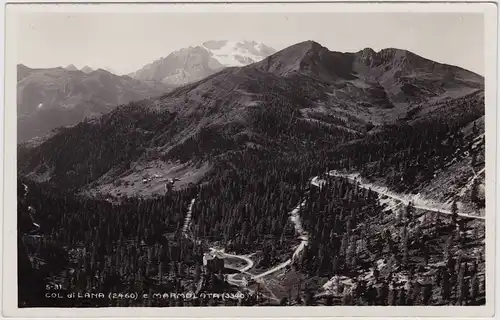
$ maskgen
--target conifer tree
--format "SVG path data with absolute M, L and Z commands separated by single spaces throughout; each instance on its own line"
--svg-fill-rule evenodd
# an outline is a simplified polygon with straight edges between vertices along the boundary
M 451 220 L 453 228 L 456 228 L 457 224 L 458 212 L 457 201 L 458 200 L 454 199 L 451 208 Z
M 471 280 L 471 302 L 473 306 L 476 302 L 478 298 L 479 290 L 479 284 L 478 277 L 476 273 L 475 272 Z
M 407 305 L 407 297 L 406 290 L 403 288 L 402 287 L 399 291 L 399 299 L 398 304 L 399 306 L 403 306 Z
M 449 272 L 447 268 L 445 268 L 444 270 L 443 268 L 442 279 L 441 290 L 442 298 L 444 301 L 449 302 L 450 297 L 451 293 L 451 289 L 450 276 Z
M 430 305 L 430 301 L 432 296 L 432 285 L 430 284 L 423 287 L 422 297 L 422 301 L 423 305 Z
M 403 229 L 402 247 L 403 251 L 403 264 L 404 266 L 408 266 L 409 258 L 408 236 L 408 232 L 406 226 L 404 226 Z
M 468 294 L 468 289 L 466 284 L 465 275 L 467 271 L 467 265 L 468 264 L 464 263 L 460 265 L 460 268 L 458 276 L 457 291 L 457 303 L 458 305 L 462 305 L 467 302 Z
M 415 209 L 413 203 L 410 201 L 407 206 L 405 212 L 405 218 L 408 222 L 413 220 L 414 216 Z
M 389 296 L 388 301 L 389 299 L 389 304 L 392 306 L 396 306 L 398 303 L 399 299 L 398 292 L 397 288 L 395 288 L 394 283 L 391 289 L 390 288 Z

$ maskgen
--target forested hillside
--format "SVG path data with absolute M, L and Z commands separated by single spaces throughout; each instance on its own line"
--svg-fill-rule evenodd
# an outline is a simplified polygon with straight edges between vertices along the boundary
M 151 166 L 158 160 L 164 161 L 197 162 L 216 164 L 216 158 L 225 156 L 228 151 L 272 148 L 272 152 L 334 153 L 321 161 L 341 161 L 359 165 L 372 161 L 356 154 L 367 147 L 376 153 L 365 152 L 363 156 L 377 158 L 391 150 L 378 144 L 396 133 L 391 139 L 398 139 L 401 131 L 404 136 L 395 145 L 412 158 L 416 148 L 434 148 L 454 133 L 484 114 L 483 79 L 477 75 L 457 67 L 439 64 L 403 50 L 391 49 L 377 53 L 365 50 L 355 53 L 331 52 L 315 42 L 303 42 L 285 49 L 257 63 L 239 68 L 228 68 L 197 82 L 177 89 L 157 99 L 131 103 L 99 119 L 85 122 L 59 132 L 42 144 L 22 152 L 19 157 L 20 172 L 38 180 L 79 190 L 98 188 L 108 178 L 116 179 L 139 175 L 135 167 Z M 434 135 L 433 146 L 416 144 L 423 135 Z M 418 95 L 407 93 L 408 100 L 401 99 L 408 85 L 420 88 Z M 338 145 L 353 139 L 358 146 L 345 151 Z M 423 153 L 417 161 L 436 161 L 433 156 Z M 424 163 L 411 163 L 412 171 Z M 452 145 L 449 149 L 439 147 L 445 154 L 451 152 Z M 401 153 L 393 153 L 387 157 L 402 157 Z M 73 159 L 59 160 L 62 154 Z M 436 81 L 442 81 L 444 85 L 436 87 Z M 97 146 L 91 141 L 105 141 Z M 407 143 L 413 143 L 409 151 Z
M 476 249 L 481 248 L 484 237 L 484 224 L 472 220 L 427 213 L 407 207 L 385 211 L 377 194 L 357 187 L 346 180 L 332 180 L 320 191 L 307 185 L 309 176 L 320 173 L 319 169 L 300 167 L 295 170 L 266 170 L 265 166 L 260 173 L 229 171 L 201 189 L 178 192 L 169 197 L 146 200 L 130 199 L 118 205 L 70 196 L 64 193 L 31 185 L 27 202 L 37 209 L 36 220 L 41 226 L 42 237 L 32 249 L 37 257 L 32 264 L 38 277 L 45 277 L 64 286 L 81 290 L 96 288 L 100 291 L 140 291 L 162 292 L 170 288 L 193 289 L 201 279 L 201 258 L 207 244 L 223 244 L 229 251 L 250 252 L 262 247 L 258 268 L 268 268 L 279 263 L 289 255 L 290 247 L 296 240 L 287 215 L 306 194 L 310 200 L 300 212 L 305 228 L 311 235 L 311 240 L 302 259 L 292 269 L 309 278 L 309 284 L 299 291 L 299 296 L 308 297 L 307 292 L 320 291 L 319 282 L 334 275 L 343 279 L 345 290 L 335 287 L 337 300 L 330 300 L 332 295 L 304 298 L 303 303 L 341 303 L 347 305 L 372 304 L 420 304 L 479 303 L 484 297 L 484 258 Z M 194 197 L 198 198 L 193 209 L 193 231 L 200 244 L 184 239 L 180 233 L 188 203 Z M 210 290 L 231 290 L 210 275 L 203 275 L 211 278 Z M 108 305 L 111 301 L 93 299 L 79 304 Z M 291 288 L 283 293 L 282 299 L 292 295 Z M 36 303 L 47 304 L 52 302 L 38 298 Z M 368 274 L 372 272 L 365 282 L 358 280 Z M 284 164 L 272 161 L 276 169 Z M 371 290 L 365 292 L 362 286 L 371 286 Z M 145 302 L 160 306 L 162 302 Z M 378 269 L 380 261 L 384 261 L 383 268 Z M 412 286 L 405 285 L 408 278 Z M 68 306 L 75 303 L 67 300 Z M 452 274 L 460 278 L 451 279 Z

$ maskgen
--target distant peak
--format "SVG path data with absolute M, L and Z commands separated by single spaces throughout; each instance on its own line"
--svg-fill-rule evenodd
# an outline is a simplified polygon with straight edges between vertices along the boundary
M 371 55 L 376 54 L 375 50 L 371 49 L 373 48 L 368 47 L 366 48 L 365 48 L 358 52 L 364 55 Z
M 79 70 L 74 66 L 76 65 L 71 64 L 69 65 L 64 69 L 71 71 L 75 71 Z
M 186 54 L 197 53 L 207 51 L 207 49 L 201 46 L 188 46 L 190 47 L 180 49 L 172 53 L 174 55 L 181 53 L 182 54 Z
M 312 40 L 308 40 L 306 41 L 305 41 L 298 43 L 298 45 L 307 46 L 323 48 L 323 46 L 317 42 Z
M 294 50 L 297 49 L 312 52 L 319 52 L 323 50 L 329 50 L 320 44 L 319 43 L 312 40 L 308 40 L 296 44 L 292 46 L 285 49 L 285 50 L 290 49 Z
M 386 48 L 379 51 L 378 54 L 383 57 L 391 57 L 389 58 L 401 57 L 409 55 L 415 55 L 408 51 L 409 50 L 394 48 Z
M 85 73 L 89 73 L 93 72 L 93 69 L 86 65 L 86 66 L 83 67 L 81 71 L 83 71 Z
M 285 48 L 280 51 L 280 52 L 294 55 L 294 54 L 301 55 L 307 52 L 312 53 L 318 53 L 325 50 L 329 50 L 316 42 L 311 40 L 309 40 L 307 41 L 300 42 Z
M 371 64 L 375 58 L 376 58 L 377 54 L 372 48 L 365 48 L 355 53 L 355 55 L 359 57 L 360 61 L 361 61 L 366 64 Z
M 404 49 L 392 48 L 386 48 L 381 50 L 377 52 L 370 48 L 366 48 L 362 50 L 355 53 L 358 59 L 365 64 L 370 65 L 379 65 L 385 63 L 408 64 L 419 64 L 428 60 L 415 54 L 409 51 Z

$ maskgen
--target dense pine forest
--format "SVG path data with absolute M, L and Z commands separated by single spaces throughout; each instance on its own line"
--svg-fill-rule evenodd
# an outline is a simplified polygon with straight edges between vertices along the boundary
M 43 191 L 30 183 L 26 202 L 37 208 L 36 220 L 41 226 L 42 238 L 35 240 L 25 236 L 22 241 L 36 255 L 29 268 L 19 270 L 21 278 L 43 284 L 49 279 L 62 285 L 69 292 L 156 292 L 193 290 L 201 277 L 201 262 L 204 246 L 181 238 L 180 232 L 189 200 L 198 192 L 200 200 L 194 207 L 194 232 L 197 238 L 228 244 L 228 249 L 237 252 L 247 252 L 261 246 L 263 251 L 260 267 L 271 266 L 286 258 L 295 233 L 287 220 L 287 212 L 292 209 L 304 194 L 304 190 L 289 188 L 283 181 L 272 189 L 264 187 L 266 179 L 270 185 L 272 177 L 271 172 L 260 181 L 245 182 L 244 178 L 231 177 L 232 184 L 215 183 L 199 190 L 186 190 L 164 198 L 146 200 L 132 199 L 117 205 L 85 199 L 79 199 L 53 191 Z M 478 247 L 480 227 L 467 221 L 458 224 L 452 217 L 442 217 L 436 214 L 418 213 L 410 206 L 398 212 L 384 212 L 378 203 L 376 194 L 356 187 L 345 180 L 333 180 L 319 192 L 314 188 L 309 191 L 310 202 L 300 213 L 313 238 L 303 258 L 294 268 L 311 276 L 345 275 L 354 278 L 364 270 L 369 271 L 378 259 L 387 259 L 389 267 L 375 276 L 368 292 L 358 288 L 342 298 L 341 304 L 400 305 L 429 304 L 453 303 L 478 304 L 484 297 L 484 258 L 475 256 L 471 250 Z M 29 290 L 20 294 L 27 304 L 53 305 L 54 301 L 38 297 L 24 297 L 23 294 L 37 295 Z M 393 279 L 395 273 L 409 274 L 416 287 L 405 288 Z M 90 300 L 77 302 L 83 306 L 108 305 L 110 300 Z M 223 285 L 213 276 L 210 290 L 222 290 Z M 76 301 L 69 299 L 56 302 L 74 306 Z M 165 302 L 145 301 L 141 302 L 160 306 Z M 300 186 L 301 176 L 288 179 L 289 184 L 294 179 Z M 473 230 L 472 236 L 464 236 L 463 230 Z M 26 254 L 20 254 L 20 266 L 27 266 L 21 260 Z M 462 232 L 455 230 L 454 224 L 462 226 Z M 215 303 L 207 301 L 189 302 L 202 304 Z M 424 224 L 417 220 L 425 215 Z M 20 214 L 26 208 L 19 207 Z
M 288 258 L 297 237 L 287 214 L 305 197 L 309 199 L 300 214 L 311 239 L 303 257 L 292 268 L 299 273 L 315 279 L 327 279 L 334 275 L 347 278 L 355 284 L 350 290 L 337 288 L 338 294 L 316 297 L 306 293 L 320 288 L 313 283 L 293 294 L 288 291 L 279 299 L 281 304 L 407 305 L 424 304 L 480 304 L 484 299 L 484 257 L 476 255 L 476 251 L 484 234 L 484 224 L 403 207 L 388 211 L 379 203 L 377 194 L 361 188 L 346 180 L 330 178 L 326 187 L 320 190 L 309 185 L 310 178 L 332 168 L 351 170 L 362 167 L 365 176 L 386 176 L 385 182 L 398 190 L 408 191 L 429 177 L 423 167 L 440 167 L 461 148 L 467 148 L 472 144 L 461 136 L 460 128 L 477 118 L 478 114 L 465 112 L 462 116 L 445 123 L 431 122 L 387 126 L 361 140 L 345 131 L 324 128 L 316 123 L 288 120 L 278 113 L 265 116 L 254 114 L 256 127 L 266 137 L 273 137 L 276 148 L 251 148 L 230 150 L 217 157 L 217 165 L 199 186 L 178 191 L 171 195 L 151 199 L 125 198 L 115 204 L 74 195 L 48 184 L 36 184 L 25 179 L 19 181 L 29 186 L 27 198 L 19 204 L 20 218 L 25 214 L 27 205 L 34 208 L 41 238 L 21 237 L 20 256 L 20 278 L 29 283 L 38 282 L 43 289 L 50 282 L 61 283 L 67 292 L 160 292 L 194 290 L 201 281 L 207 290 L 233 290 L 217 276 L 203 273 L 201 260 L 208 243 L 223 244 L 232 252 L 247 253 L 262 247 L 258 268 L 269 268 Z M 45 299 L 43 290 L 38 293 L 20 290 L 20 299 L 27 305 L 53 306 L 75 306 L 142 305 L 162 306 L 174 302 L 150 300 L 141 301 L 97 299 Z M 203 242 L 198 243 L 182 238 L 181 229 L 190 200 L 197 197 L 193 210 L 193 234 Z M 219 305 L 221 301 L 175 301 L 179 304 Z M 223 302 L 245 304 L 268 303 L 264 300 Z M 30 264 L 24 261 L 23 247 L 29 248 Z M 367 281 L 358 277 L 371 270 L 372 276 Z M 66 162 L 81 161 L 74 152 Z M 386 267 L 378 271 L 376 262 L 382 259 Z M 108 152 L 119 147 L 110 142 Z M 402 276 L 409 278 L 408 284 L 400 280 Z

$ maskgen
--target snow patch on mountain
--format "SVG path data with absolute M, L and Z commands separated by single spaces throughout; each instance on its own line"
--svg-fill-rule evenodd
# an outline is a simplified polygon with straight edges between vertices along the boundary
M 222 41 L 208 41 L 203 44 L 203 48 L 210 52 L 213 58 L 223 65 L 228 67 L 235 66 L 243 66 L 263 60 L 268 56 L 275 53 L 276 50 L 262 43 L 254 41 L 232 41 L 224 40 Z
M 128 75 L 139 80 L 153 80 L 174 86 L 178 86 L 195 82 L 214 74 L 226 67 L 240 67 L 260 61 L 272 54 L 276 53 L 276 50 L 262 43 L 254 41 L 242 41 L 213 40 L 207 41 L 200 45 L 187 47 L 176 51 L 163 58 L 157 60 Z

